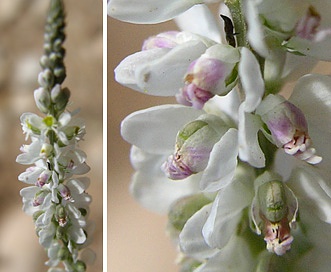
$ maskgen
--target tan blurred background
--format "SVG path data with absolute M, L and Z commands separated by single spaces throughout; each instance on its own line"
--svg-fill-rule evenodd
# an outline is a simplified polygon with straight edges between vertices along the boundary
M 37 77 L 40 70 L 39 59 L 43 52 L 43 36 L 45 17 L 49 2 L 45 0 L 0 0 L 0 7 L 0 168 L 1 172 L 0 185 L 0 272 L 29 272 L 44 271 L 48 270 L 43 264 L 47 259 L 45 252 L 38 243 L 31 217 L 24 214 L 21 209 L 22 204 L 19 190 L 27 185 L 18 181 L 17 177 L 27 167 L 19 165 L 15 162 L 16 156 L 20 153 L 19 148 L 24 142 L 25 137 L 22 133 L 19 118 L 22 113 L 29 111 L 38 113 L 34 104 L 33 91 L 38 87 Z M 92 182 L 88 191 L 93 198 L 90 219 L 96 223 L 94 241 L 91 247 L 97 254 L 97 261 L 87 271 L 102 271 L 102 134 L 102 2 L 94 0 L 65 0 L 67 19 L 67 38 L 64 45 L 67 51 L 65 62 L 67 69 L 67 77 L 63 85 L 68 87 L 71 91 L 71 110 L 81 108 L 80 116 L 86 120 L 87 133 L 85 139 L 79 146 L 89 155 L 87 161 L 92 169 L 88 174 Z
M 149 36 L 170 29 L 175 29 L 175 25 L 170 23 L 151 26 L 140 26 L 116 21 L 108 17 L 108 88 L 108 150 L 109 154 L 108 165 L 108 239 L 109 243 L 108 252 L 108 271 L 115 272 L 161 272 L 178 271 L 175 264 L 176 250 L 170 240 L 165 233 L 166 217 L 151 212 L 141 207 L 129 193 L 130 178 L 133 172 L 132 168 L 129 162 L 129 153 L 130 145 L 123 140 L 120 135 L 120 121 L 131 112 L 151 106 L 173 102 L 173 99 L 147 96 L 124 87 L 114 81 L 113 70 L 124 57 L 140 50 L 143 40 Z

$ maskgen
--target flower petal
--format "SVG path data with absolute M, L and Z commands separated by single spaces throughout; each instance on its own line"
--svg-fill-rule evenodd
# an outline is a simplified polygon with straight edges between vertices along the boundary
M 269 55 L 269 50 L 265 42 L 265 35 L 263 27 L 260 21 L 260 18 L 257 6 L 258 1 L 254 1 L 250 0 L 252 1 L 245 1 L 243 2 L 244 6 L 244 11 L 248 26 L 247 36 L 250 44 L 261 56 L 266 57 Z
M 330 132 L 331 130 L 331 124 L 329 121 L 329 116 L 331 116 L 331 77 L 323 75 L 306 75 L 298 80 L 298 81 L 289 100 L 303 111 L 307 119 L 308 123 L 318 127 L 322 130 Z
M 115 80 L 119 83 L 132 89 L 139 91 L 141 90 L 137 83 L 135 72 L 138 66 L 143 64 L 148 63 L 165 55 L 170 49 L 164 48 L 157 48 L 138 52 L 131 55 L 122 60 L 119 64 L 115 69 Z
M 240 107 L 239 116 L 239 132 L 238 136 L 239 146 L 239 155 L 240 159 L 252 165 L 252 166 L 260 168 L 265 166 L 265 156 L 261 149 L 259 145 L 258 138 L 258 132 L 262 125 L 260 118 L 256 115 L 251 114 L 249 113 L 245 113 Z
M 193 271 L 196 272 L 219 272 L 221 267 L 221 271 L 232 272 L 230 271 L 242 272 L 253 271 L 253 269 L 255 258 L 253 258 L 250 247 L 245 239 L 239 236 L 234 235 L 231 238 L 227 246 L 223 248 L 206 262 Z
M 130 157 L 131 163 L 133 167 L 136 171 L 142 171 L 146 173 L 148 173 L 152 175 L 159 175 L 163 173 L 161 169 L 161 165 L 167 160 L 168 156 L 167 154 L 162 155 L 158 154 L 153 154 L 146 152 L 143 150 L 135 146 L 132 146 L 130 152 Z
M 174 96 L 184 84 L 184 77 L 191 62 L 201 56 L 205 51 L 208 48 L 202 40 L 192 40 L 179 45 L 172 49 L 165 55 L 153 61 L 137 66 L 135 73 L 137 84 L 143 92 L 151 95 L 166 96 Z
M 179 236 L 179 244 L 182 252 L 186 253 L 185 254 L 198 260 L 202 260 L 209 257 L 213 255 L 217 252 L 217 249 L 210 248 L 206 243 L 201 231 L 210 213 L 211 208 L 212 204 L 208 204 L 195 213 L 186 223 L 184 227 Z
M 167 178 L 163 175 L 158 175 L 153 176 L 148 173 L 142 172 L 136 172 L 133 177 L 132 182 L 130 189 L 131 192 L 137 201 L 144 207 L 152 211 L 159 213 L 164 213 L 168 212 L 170 206 L 173 202 L 182 197 L 193 194 L 199 191 L 197 183 L 200 178 L 200 175 L 195 175 L 188 178 L 179 182 L 173 181 Z
M 124 139 L 130 143 L 152 154 L 170 154 L 174 151 L 176 136 L 178 132 L 184 125 L 200 116 L 203 112 L 193 108 L 177 105 L 162 105 L 135 112 L 126 117 L 122 122 L 121 129 L 121 133 Z
M 176 23 L 181 30 L 186 31 L 204 36 L 219 43 L 221 42 L 221 39 L 219 26 L 209 8 L 205 5 L 196 5 L 191 8 L 174 19 Z M 199 18 L 199 20 L 196 19 Z
M 148 24 L 164 22 L 173 18 L 191 7 L 196 4 L 202 3 L 205 1 L 193 0 L 183 0 L 179 1 L 175 0 L 170 0 L 166 1 L 162 0 L 111 0 L 108 2 L 107 11 L 108 15 L 112 17 L 123 21 L 135 23 Z
M 211 212 L 202 230 L 203 235 L 208 245 L 211 247 L 223 248 L 228 242 L 232 235 L 236 230 L 238 224 L 242 217 L 242 210 L 250 204 L 254 196 L 253 183 L 254 175 L 251 170 L 243 167 L 238 168 L 233 182 L 218 193 L 216 199 L 214 200 Z
M 304 201 L 305 203 L 309 203 L 309 209 L 313 214 L 317 214 L 321 220 L 331 224 L 331 189 L 326 183 L 322 177 L 312 168 L 314 167 L 307 166 L 303 167 L 299 167 L 295 168 L 290 179 L 288 183 L 289 187 L 295 192 L 299 199 L 299 204 L 300 206 L 300 201 Z
M 293 37 L 286 43 L 286 47 L 292 49 L 305 55 L 313 57 L 319 60 L 330 61 L 331 59 L 331 53 L 330 49 L 331 45 L 331 36 L 329 35 L 323 40 L 318 42 L 300 38 L 298 37 Z
M 242 104 L 243 110 L 247 112 L 251 112 L 255 110 L 261 101 L 264 93 L 264 82 L 261 74 L 260 67 L 256 59 L 251 51 L 244 47 L 241 50 L 241 59 L 239 65 L 239 74 L 240 78 L 245 94 L 245 100 Z
M 225 187 L 232 181 L 237 164 L 238 146 L 238 133 L 236 129 L 229 129 L 223 136 L 220 141 L 215 144 L 210 155 L 209 161 L 207 166 L 203 173 L 202 178 L 200 184 L 201 189 L 208 192 L 217 191 Z

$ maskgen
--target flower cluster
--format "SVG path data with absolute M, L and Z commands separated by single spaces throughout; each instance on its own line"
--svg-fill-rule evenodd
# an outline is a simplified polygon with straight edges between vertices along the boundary
M 74 116 L 75 114 L 66 110 L 70 95 L 70 90 L 61 86 L 66 74 L 63 62 L 64 52 L 62 45 L 65 39 L 64 30 L 64 8 L 61 0 L 52 0 L 45 29 L 45 41 L 44 45 L 45 53 L 40 60 L 43 70 L 37 79 L 41 87 L 34 91 L 34 96 L 37 107 L 45 116 L 40 116 L 34 113 L 24 113 L 21 117 L 22 130 L 26 135 L 26 140 L 30 139 L 31 143 L 21 147 L 21 154 L 17 156 L 17 162 L 24 165 L 32 165 L 19 175 L 18 179 L 23 182 L 29 184 L 29 187 L 23 188 L 20 193 L 23 199 L 23 209 L 28 215 L 32 214 L 40 244 L 46 249 L 49 259 L 46 264 L 51 267 L 48 271 L 86 271 L 86 266 L 94 257 L 94 253 L 87 248 L 79 256 L 79 251 L 87 246 L 91 238 L 92 225 L 88 220 L 91 197 L 86 192 L 90 182 L 87 177 L 75 177 L 88 172 L 90 168 L 86 163 L 86 154 L 77 147 L 79 141 L 83 139 L 85 132 L 85 126 L 84 121 Z M 55 268 L 62 262 L 64 268 Z
M 331 218 L 331 166 L 330 151 L 331 77 L 309 73 L 319 60 L 330 61 L 331 27 L 330 17 L 331 5 L 323 1 L 226 0 L 222 1 L 155 1 L 109 0 L 108 15 L 120 20 L 136 23 L 157 23 L 174 19 L 180 30 L 161 33 L 147 39 L 141 50 L 125 58 L 115 69 L 115 78 L 119 83 L 146 94 L 161 96 L 175 96 L 179 105 L 162 105 L 134 112 L 123 120 L 121 130 L 123 138 L 132 144 L 131 161 L 135 171 L 131 188 L 133 194 L 142 205 L 154 211 L 167 213 L 169 219 L 168 230 L 181 252 L 180 259 L 181 271 L 207 272 L 214 271 L 327 271 L 331 263 L 329 258 Z M 296 84 L 288 100 L 280 93 L 286 82 L 295 80 Z M 221 19 L 215 20 L 208 4 L 220 2 Z

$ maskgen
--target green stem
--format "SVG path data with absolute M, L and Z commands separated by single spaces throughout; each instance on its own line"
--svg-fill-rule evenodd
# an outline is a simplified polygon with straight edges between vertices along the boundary
M 249 46 L 246 35 L 247 31 L 247 27 L 245 21 L 242 11 L 242 1 L 240 0 L 225 0 L 224 2 L 227 6 L 229 9 L 232 16 L 235 31 L 236 35 L 237 44 L 238 46 L 242 46 L 249 47 Z

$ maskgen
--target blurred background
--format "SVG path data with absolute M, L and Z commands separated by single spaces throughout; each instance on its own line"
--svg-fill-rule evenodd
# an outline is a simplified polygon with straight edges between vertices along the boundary
M 40 0 L 0 0 L 0 7 L 0 168 L 1 172 L 0 185 L 0 272 L 26 272 L 47 271 L 44 263 L 47 259 L 45 252 L 38 243 L 38 239 L 35 233 L 32 218 L 22 212 L 22 201 L 18 191 L 27 185 L 18 181 L 17 176 L 27 168 L 15 162 L 16 156 L 20 153 L 19 148 L 25 142 L 20 123 L 20 115 L 24 112 L 32 112 L 39 113 L 34 104 L 33 91 L 38 87 L 37 78 L 38 74 L 41 70 L 39 66 L 39 59 L 43 53 L 43 36 L 46 13 L 50 1 Z M 96 263 L 87 270 L 102 272 L 102 151 L 102 49 L 102 1 L 88 0 L 65 0 L 67 19 L 67 38 L 64 45 L 67 53 L 65 61 L 67 72 L 67 77 L 63 84 L 71 90 L 71 101 L 70 110 L 81 108 L 79 116 L 85 119 L 87 133 L 85 139 L 79 146 L 88 154 L 87 162 L 92 169 L 87 175 L 92 180 L 88 192 L 93 197 L 90 219 L 94 221 L 96 225 L 94 236 L 94 241 L 91 247 L 97 254 Z
M 141 207 L 133 198 L 129 192 L 130 179 L 133 171 L 129 161 L 129 155 L 130 145 L 120 137 L 120 123 L 126 116 L 134 111 L 157 105 L 176 102 L 173 98 L 164 98 L 145 95 L 124 87 L 115 82 L 113 71 L 120 61 L 128 55 L 141 50 L 141 46 L 144 39 L 160 32 L 177 28 L 173 23 L 167 23 L 149 26 L 136 25 L 120 22 L 108 17 L 108 42 L 107 46 L 108 54 L 108 151 L 109 158 L 108 163 L 108 257 L 109 272 L 166 272 L 179 270 L 175 264 L 176 254 L 176 249 L 165 232 L 166 222 L 166 216 L 153 213 Z
M 133 198 L 129 192 L 130 179 L 133 171 L 129 161 L 129 153 L 130 145 L 123 140 L 120 135 L 120 122 L 129 114 L 137 110 L 157 105 L 176 102 L 173 98 L 156 97 L 145 95 L 124 87 L 115 82 L 113 71 L 120 61 L 130 54 L 141 50 L 142 42 L 149 36 L 165 31 L 177 29 L 176 25 L 171 22 L 154 25 L 136 25 L 117 21 L 109 17 L 107 21 L 108 25 L 108 79 L 108 200 L 108 264 L 111 272 L 160 272 L 179 271 L 175 263 L 177 252 L 175 247 L 165 233 L 165 229 L 167 221 L 166 216 L 153 213 L 141 207 Z M 324 74 L 331 74 L 331 63 L 322 62 L 312 71 Z M 284 89 L 284 94 L 288 96 L 295 83 L 287 83 Z

